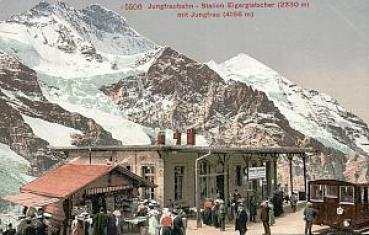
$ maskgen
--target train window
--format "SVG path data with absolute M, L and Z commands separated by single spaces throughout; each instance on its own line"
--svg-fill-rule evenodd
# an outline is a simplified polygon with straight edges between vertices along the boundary
M 366 187 L 360 187 L 360 202 L 363 203 L 368 203 L 368 188 Z
M 323 200 L 323 185 L 315 184 L 311 184 L 310 187 L 310 199 L 311 201 L 322 202 Z
M 340 186 L 340 203 L 354 203 L 354 187 L 352 186 Z
M 338 198 L 338 188 L 337 186 L 327 185 L 325 187 L 325 197 L 332 198 Z

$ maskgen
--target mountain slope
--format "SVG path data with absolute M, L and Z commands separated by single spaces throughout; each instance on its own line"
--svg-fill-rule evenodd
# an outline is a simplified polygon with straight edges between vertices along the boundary
M 83 53 L 89 51 L 98 50 L 104 53 L 130 55 L 145 52 L 155 47 L 154 43 L 138 34 L 135 30 L 130 27 L 122 16 L 99 5 L 91 5 L 81 10 L 77 10 L 67 5 L 63 2 L 59 2 L 54 5 L 42 0 L 40 3 L 28 11 L 19 15 L 12 16 L 7 22 L 20 23 L 26 25 L 29 30 L 37 28 L 37 35 L 43 40 L 44 44 L 51 46 L 55 46 L 68 52 L 79 50 Z M 89 42 L 89 45 L 84 43 Z
M 165 48 L 152 64 L 147 73 L 139 76 L 131 76 L 109 86 L 104 86 L 100 89 L 127 113 L 131 120 L 142 125 L 167 129 L 178 129 L 183 132 L 186 128 L 195 127 L 208 140 L 209 144 L 213 144 L 245 146 L 255 145 L 260 146 L 302 146 L 311 147 L 317 150 L 318 154 L 309 160 L 309 171 L 311 178 L 319 178 L 324 177 L 353 180 L 355 172 L 361 176 L 360 180 L 364 181 L 368 179 L 367 167 L 362 167 L 362 162 L 368 162 L 365 154 L 357 157 L 359 161 L 348 158 L 346 153 L 336 146 L 328 144 L 313 136 L 301 132 L 291 127 L 289 118 L 268 98 L 267 94 L 248 85 L 244 82 L 232 80 L 225 80 L 206 65 L 197 62 L 170 48 Z M 302 180 L 302 173 L 301 162 L 295 161 L 295 172 L 298 176 L 296 180 Z M 288 172 L 280 172 L 284 182 L 288 181 Z M 281 161 L 281 170 L 286 162 Z M 300 181 L 295 184 L 300 185 L 304 181 Z M 351 150 L 349 157 L 354 156 Z
M 355 115 L 345 110 L 337 101 L 325 94 L 322 94 L 316 91 L 304 89 L 291 82 L 263 64 L 244 54 L 241 54 L 221 64 L 217 64 L 213 62 L 208 63 L 209 66 L 220 74 L 225 79 L 239 81 L 249 85 L 255 89 L 262 91 L 269 97 L 288 120 L 293 128 L 309 136 L 317 139 L 327 146 L 329 146 L 348 154 L 355 152 L 360 154 L 369 155 L 369 147 L 362 144 L 369 142 L 369 129 L 366 123 L 361 119 Z
M 26 66 L 21 63 L 14 57 L 0 51 L 0 106 L 2 111 L 0 114 L 0 142 L 9 145 L 11 149 L 33 163 L 41 164 L 40 168 L 43 169 L 48 167 L 56 161 L 62 158 L 58 153 L 51 151 L 47 146 L 51 143 L 38 137 L 33 129 L 37 127 L 35 123 L 42 121 L 42 123 L 50 123 L 48 131 L 49 138 L 58 138 L 51 133 L 60 133 L 60 128 L 53 128 L 58 125 L 68 127 L 70 132 L 64 135 L 73 134 L 74 130 L 78 133 L 92 139 L 92 141 L 101 144 L 119 144 L 120 142 L 112 138 L 110 133 L 107 132 L 93 121 L 77 113 L 72 113 L 53 103 L 50 103 L 43 95 L 37 80 L 36 73 Z M 70 137 L 64 141 L 71 141 Z

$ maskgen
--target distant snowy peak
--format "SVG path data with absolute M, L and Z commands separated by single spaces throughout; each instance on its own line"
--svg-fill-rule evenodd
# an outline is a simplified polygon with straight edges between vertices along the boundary
M 157 47 L 152 41 L 140 35 L 132 28 L 128 24 L 122 16 L 99 5 L 91 5 L 83 9 L 79 10 L 69 6 L 63 2 L 59 2 L 55 4 L 51 4 L 45 1 L 42 1 L 30 10 L 21 14 L 10 17 L 7 21 L 9 23 L 20 23 L 30 27 L 34 27 L 42 34 L 37 36 L 43 37 L 45 44 L 48 44 L 48 36 L 56 31 L 60 34 L 59 40 L 67 41 L 70 51 L 73 51 L 80 41 L 84 41 L 93 45 L 94 49 L 105 53 L 114 54 L 129 55 L 146 52 Z
M 292 127 L 297 130 L 310 137 L 315 138 L 324 144 L 325 146 L 334 148 L 344 153 L 350 153 L 355 152 L 369 156 L 369 147 L 361 144 L 369 142 L 369 130 L 367 125 L 360 118 L 353 114 L 348 112 L 333 98 L 327 95 L 314 90 L 310 90 L 302 88 L 285 78 L 269 67 L 245 54 L 240 54 L 220 64 L 212 61 L 206 64 L 212 69 L 220 74 L 223 79 L 240 81 L 249 85 L 255 89 L 266 93 L 269 99 L 272 100 L 281 112 L 287 119 Z

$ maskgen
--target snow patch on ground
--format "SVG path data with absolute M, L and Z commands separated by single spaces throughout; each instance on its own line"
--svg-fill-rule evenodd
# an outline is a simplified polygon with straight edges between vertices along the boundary
M 0 196 L 8 195 L 9 194 L 13 194 L 19 191 L 19 188 L 27 182 L 34 178 L 27 175 L 28 169 L 30 167 L 30 163 L 21 156 L 12 151 L 9 146 L 4 144 L 0 143 L 0 186 L 1 190 L 0 191 Z
M 30 125 L 35 135 L 47 141 L 50 145 L 55 146 L 71 146 L 71 139 L 70 135 L 74 133 L 82 134 L 82 132 L 76 129 L 70 128 L 56 123 L 52 123 L 38 118 L 29 117 L 29 116 L 22 114 L 22 116 L 25 122 Z
M 53 100 L 53 102 L 58 104 L 67 110 L 73 112 L 77 112 L 87 117 L 94 119 L 95 122 L 111 133 L 114 139 L 121 140 L 123 144 L 130 145 L 150 144 L 151 142 L 149 137 L 141 126 L 135 123 L 130 121 L 124 117 L 122 113 L 116 112 L 106 112 L 96 109 L 85 107 L 78 105 L 60 101 L 61 100 Z

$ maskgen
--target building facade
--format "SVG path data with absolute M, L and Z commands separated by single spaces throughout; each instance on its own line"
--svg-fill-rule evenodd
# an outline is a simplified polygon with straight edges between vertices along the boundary
M 196 200 L 219 197 L 228 200 L 231 193 L 237 189 L 244 198 L 252 194 L 260 200 L 266 196 L 270 196 L 277 186 L 277 160 L 280 154 L 287 154 L 291 156 L 304 157 L 306 152 L 311 151 L 310 149 L 292 148 L 242 148 L 214 146 L 204 147 L 181 145 L 168 146 L 164 145 L 148 145 L 146 146 L 109 146 L 75 147 L 63 148 L 55 147 L 56 150 L 64 151 L 68 157 L 67 161 L 85 165 L 105 164 L 110 161 L 118 164 L 158 186 L 157 188 L 148 188 L 140 190 L 140 197 L 154 199 L 164 206 L 169 205 L 170 201 L 177 205 L 188 207 L 196 207 Z

